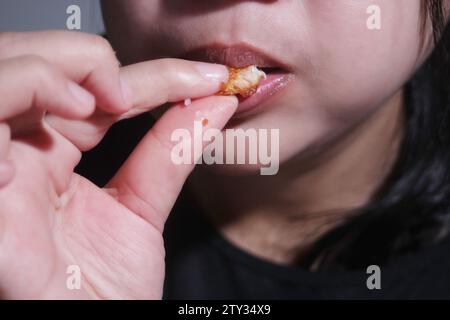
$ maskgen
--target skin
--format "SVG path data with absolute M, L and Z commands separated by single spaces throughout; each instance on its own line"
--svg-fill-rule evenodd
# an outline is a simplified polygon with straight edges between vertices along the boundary
M 292 1 L 156 1 L 134 0 L 125 2 L 113 0 L 103 2 L 109 38 L 124 64 L 158 57 L 177 56 L 186 51 L 212 44 L 231 45 L 246 43 L 270 54 L 285 65 L 295 76 L 295 81 L 280 95 L 269 101 L 259 113 L 230 121 L 228 128 L 280 129 L 280 172 L 274 177 L 260 177 L 258 166 L 246 165 L 208 166 L 198 167 L 190 180 L 190 184 L 203 211 L 229 241 L 257 256 L 283 264 L 289 264 L 298 259 L 319 236 L 337 224 L 351 212 L 366 203 L 388 173 L 395 159 L 402 133 L 403 110 L 402 92 L 403 86 L 431 52 L 430 25 L 426 27 L 423 47 L 421 33 L 421 4 L 419 0 L 336 1 L 318 0 Z M 365 24 L 370 15 L 365 12 L 370 5 L 378 5 L 381 9 L 381 30 L 369 30 Z
M 104 2 L 110 39 L 124 66 L 120 68 L 110 45 L 99 37 L 63 32 L 0 34 L 0 92 L 3 106 L 0 113 L 0 292 L 3 298 L 161 298 L 164 275 L 164 248 L 161 234 L 165 220 L 193 166 L 175 166 L 170 160 L 170 133 L 177 128 L 190 128 L 199 115 L 208 118 L 210 127 L 222 129 L 233 115 L 237 102 L 235 98 L 212 96 L 228 76 L 224 67 L 202 65 L 171 59 L 152 59 L 176 56 L 191 46 L 219 40 L 227 45 L 245 41 L 265 49 L 286 62 L 296 77 L 295 83 L 263 112 L 227 125 L 245 128 L 281 127 L 281 172 L 271 180 L 255 175 L 256 167 L 233 167 L 197 172 L 192 182 L 194 189 L 200 182 L 203 196 L 198 199 L 226 236 L 243 248 L 276 261 L 288 262 L 294 248 L 319 226 L 311 221 L 285 229 L 290 214 L 297 217 L 364 203 L 382 179 L 392 159 L 401 131 L 401 87 L 426 56 L 426 51 L 420 53 L 418 32 L 419 0 L 377 1 L 383 8 L 383 30 L 371 33 L 365 27 L 367 1 L 207 1 L 179 1 L 109 0 Z M 72 172 L 83 151 L 94 147 L 114 122 L 152 109 L 166 102 L 178 102 L 186 98 L 197 98 L 189 108 L 171 107 L 160 119 L 105 188 L 101 189 Z M 67 269 L 71 264 L 79 266 L 82 273 L 82 290 L 66 289 Z M 270 250 L 265 250 L 260 232 L 270 230 Z M 300 235 L 282 247 L 283 234 L 294 234 Z M 217 210 L 219 202 L 228 206 L 222 211 Z M 282 248 L 280 256 L 274 254 L 277 245 Z M 226 209 L 233 210 L 233 215 L 227 217 Z M 215 191 L 220 192 L 220 199 L 213 197 Z M 212 186 L 207 194 L 203 185 Z M 249 19 L 239 18 L 246 13 Z
M 176 128 L 189 128 L 191 122 L 198 119 L 199 110 L 209 118 L 209 126 L 220 130 L 236 110 L 237 102 L 234 97 L 208 97 L 219 90 L 220 82 L 228 78 L 227 68 L 176 60 L 156 60 L 120 68 L 110 45 L 100 37 L 68 32 L 0 33 L 0 93 L 3 98 L 3 106 L 0 112 L 0 170 L 2 174 L 0 189 L 0 291 L 3 299 L 98 299 L 141 298 L 156 299 L 161 297 L 164 277 L 164 249 L 162 235 L 163 224 L 186 178 L 192 169 L 193 165 L 175 166 L 170 160 L 171 143 L 167 136 Z M 166 102 L 182 101 L 186 98 L 197 98 L 189 108 L 173 107 L 164 114 L 152 130 L 146 135 L 120 170 L 102 190 L 72 171 L 81 158 L 81 151 L 94 147 L 102 138 L 108 128 L 117 121 L 152 109 Z M 82 276 L 81 290 L 68 290 L 66 283 L 68 276 L 66 272 L 71 265 L 79 266 Z M 148 165 L 159 168 L 157 174 L 148 170 Z M 148 83 L 155 83 L 150 89 Z

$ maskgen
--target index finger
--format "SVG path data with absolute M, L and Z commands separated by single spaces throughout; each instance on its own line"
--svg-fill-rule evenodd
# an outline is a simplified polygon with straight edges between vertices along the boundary
M 228 81 L 228 69 L 222 65 L 174 59 L 160 59 L 140 63 L 121 68 L 120 77 L 128 88 L 133 107 L 127 112 L 119 116 L 106 114 L 102 112 L 97 112 L 88 120 L 70 120 L 52 115 L 46 117 L 46 122 L 68 139 L 82 151 L 89 150 L 99 143 L 111 125 L 120 120 L 136 116 L 168 102 L 178 102 L 188 98 L 193 99 L 212 95 L 219 91 L 223 82 Z
M 227 68 L 222 65 L 168 58 L 148 61 L 124 67 L 120 70 L 122 80 L 128 85 L 131 92 L 133 109 L 148 110 L 169 102 L 178 102 L 188 98 L 198 98 L 213 95 L 219 91 L 223 83 L 227 82 L 229 74 Z
M 81 85 L 95 96 L 98 107 L 108 112 L 118 114 L 128 111 L 131 106 L 119 76 L 119 62 L 109 42 L 100 36 L 68 31 L 38 31 L 34 32 L 20 32 L 6 33 L 0 32 L 0 60 L 9 59 L 19 56 L 38 56 L 53 65 L 73 81 Z

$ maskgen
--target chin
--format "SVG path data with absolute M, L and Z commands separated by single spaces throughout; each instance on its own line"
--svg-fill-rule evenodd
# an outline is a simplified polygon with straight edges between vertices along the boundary
M 207 172 L 218 175 L 229 176 L 241 177 L 250 176 L 261 176 L 261 169 L 265 167 L 265 166 L 257 164 L 255 165 L 245 164 L 241 165 L 235 164 L 216 164 L 210 165 L 202 164 L 201 169 Z

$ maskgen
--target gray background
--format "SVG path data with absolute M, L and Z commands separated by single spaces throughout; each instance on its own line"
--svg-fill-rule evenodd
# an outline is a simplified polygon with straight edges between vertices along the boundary
M 79 5 L 81 10 L 81 31 L 95 33 L 102 33 L 104 29 L 101 17 L 101 12 L 98 0 L 0 0 L 0 31 L 27 31 L 47 29 L 66 29 L 66 21 L 68 17 L 66 13 L 67 7 L 71 5 Z

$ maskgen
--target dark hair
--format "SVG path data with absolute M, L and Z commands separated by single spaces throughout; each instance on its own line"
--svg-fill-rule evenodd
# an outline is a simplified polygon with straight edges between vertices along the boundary
M 373 197 L 370 203 L 342 224 L 326 234 L 315 244 L 307 258 L 302 260 L 302 264 L 322 270 L 333 268 L 364 268 L 372 264 L 382 265 L 403 254 L 437 243 L 449 234 L 450 228 L 450 25 L 446 25 L 447 18 L 442 0 L 422 0 L 425 21 L 432 21 L 434 40 L 436 46 L 432 54 L 405 87 L 405 120 L 403 138 L 397 160 L 390 174 L 383 185 Z

